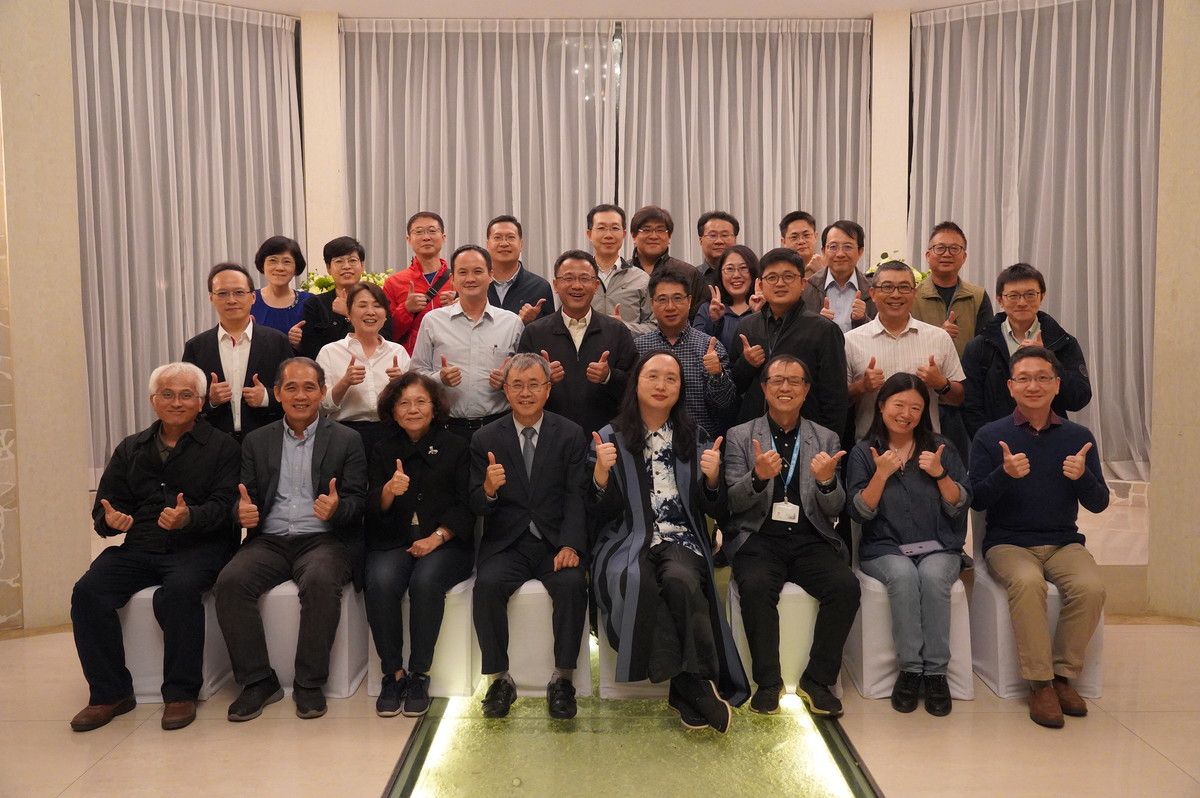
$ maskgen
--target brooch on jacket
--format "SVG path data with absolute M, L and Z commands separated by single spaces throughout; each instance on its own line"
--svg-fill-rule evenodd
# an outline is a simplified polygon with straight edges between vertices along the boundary
M 437 455 L 438 451 L 435 447 L 431 445 L 429 448 L 427 455 Z

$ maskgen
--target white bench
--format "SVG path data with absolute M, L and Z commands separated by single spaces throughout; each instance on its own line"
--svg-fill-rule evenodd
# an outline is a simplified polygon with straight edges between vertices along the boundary
M 328 679 L 323 689 L 328 698 L 347 698 L 352 696 L 365 676 L 367 665 L 367 644 L 368 631 L 363 596 L 348 583 L 343 589 L 340 619 L 331 651 Z M 294 581 L 288 580 L 266 592 L 259 598 L 259 606 L 264 628 L 270 662 L 287 694 L 291 695 L 300 618 L 300 606 L 297 586 Z

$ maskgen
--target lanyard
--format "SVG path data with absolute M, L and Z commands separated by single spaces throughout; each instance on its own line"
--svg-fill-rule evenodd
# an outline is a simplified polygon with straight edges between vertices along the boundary
M 796 431 L 796 438 L 790 463 L 784 482 L 784 502 L 788 501 L 786 494 L 787 486 L 791 484 L 792 479 L 795 474 L 800 446 L 800 441 L 801 425 L 798 420 Z M 776 449 L 773 434 L 771 437 L 771 448 Z

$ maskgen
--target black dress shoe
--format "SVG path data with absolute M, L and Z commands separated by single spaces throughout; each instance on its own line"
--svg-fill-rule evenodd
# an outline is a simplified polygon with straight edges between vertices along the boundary
M 939 674 L 937 675 L 924 675 L 922 679 L 925 689 L 925 709 L 929 714 L 940 717 L 950 714 L 953 706 L 946 675 Z
M 303 719 L 313 719 L 325 715 L 327 711 L 327 704 L 322 688 L 318 687 L 311 688 L 294 685 L 293 690 L 293 697 L 296 707 L 296 715 Z
M 575 717 L 577 712 L 576 691 L 571 681 L 564 678 L 560 678 L 547 684 L 548 711 L 550 716 L 557 719 L 570 719 Z
M 892 708 L 902 713 L 909 713 L 915 710 L 917 706 L 922 674 L 901 670 L 894 685 L 891 700 Z
M 784 691 L 784 685 L 775 685 L 773 686 L 759 686 L 751 698 L 750 705 L 751 711 L 761 714 L 777 714 L 780 710 L 780 698 Z
M 799 682 L 796 692 L 804 702 L 810 713 L 832 717 L 840 717 L 843 713 L 843 708 L 841 702 L 832 692 L 829 687 L 818 682 L 804 673 Z
M 239 697 L 230 705 L 227 716 L 228 720 L 236 722 L 246 721 L 259 717 L 264 707 L 283 698 L 284 693 L 274 673 L 269 677 L 247 685 L 243 689 Z
M 683 696 L 677 685 L 676 680 L 671 679 L 668 697 L 668 705 L 679 713 L 681 722 L 686 728 L 693 730 L 707 728 L 708 724 L 703 715 L 689 702 Z
M 511 707 L 517 696 L 515 686 L 509 680 L 501 678 L 492 682 L 482 702 L 484 716 L 490 718 L 502 718 L 507 716 Z

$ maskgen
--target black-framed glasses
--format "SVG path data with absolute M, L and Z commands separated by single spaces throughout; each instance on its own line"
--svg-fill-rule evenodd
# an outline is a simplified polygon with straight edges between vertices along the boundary
M 894 293 L 898 293 L 902 295 L 906 295 L 915 291 L 915 286 L 910 283 L 901 283 L 897 284 L 889 283 L 877 284 L 873 286 L 875 290 L 882 294 L 888 295 Z
M 1034 303 L 1043 293 L 1039 291 L 1028 291 L 1023 293 L 1013 292 L 1002 294 L 1003 299 L 1014 303 L 1022 299 L 1028 303 Z
M 957 256 L 966 250 L 965 246 L 956 244 L 952 245 L 937 244 L 929 247 L 929 251 L 937 255 L 943 255 L 948 253 Z

